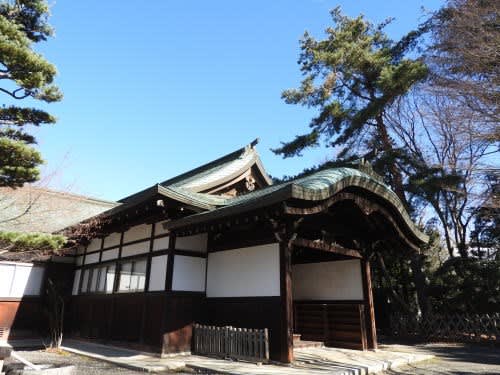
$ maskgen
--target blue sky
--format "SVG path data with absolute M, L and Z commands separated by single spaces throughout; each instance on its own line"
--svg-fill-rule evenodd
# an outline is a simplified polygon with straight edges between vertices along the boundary
M 209 161 L 244 145 L 258 136 L 261 140 L 258 149 L 269 173 L 274 176 L 291 175 L 333 156 L 330 150 L 318 149 L 308 152 L 301 158 L 283 159 L 273 154 L 270 149 L 306 130 L 312 112 L 304 108 L 285 104 L 280 97 L 282 89 L 298 86 L 301 77 L 296 63 L 299 51 L 298 40 L 306 29 L 318 38 L 331 23 L 328 11 L 339 4 L 350 17 L 362 13 L 373 22 L 379 22 L 390 16 L 397 19 L 386 29 L 392 38 L 397 38 L 413 28 L 423 19 L 422 7 L 428 10 L 436 10 L 443 1 L 361 1 L 291 0 L 245 1 L 101 1 L 87 0 L 83 1 L 57 1 L 53 3 L 51 22 L 56 30 L 56 37 L 37 49 L 59 68 L 57 82 L 65 94 L 64 101 L 45 107 L 58 117 L 58 124 L 35 130 L 46 165 L 43 171 L 51 187 L 106 199 L 115 200 Z

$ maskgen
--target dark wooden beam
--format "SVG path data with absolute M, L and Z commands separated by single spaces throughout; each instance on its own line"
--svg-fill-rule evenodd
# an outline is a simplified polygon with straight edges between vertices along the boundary
M 295 207 L 288 204 L 284 204 L 284 213 L 290 215 L 300 215 L 300 216 L 317 214 L 323 212 L 325 212 L 334 204 L 341 201 L 352 201 L 363 212 L 366 217 L 370 217 L 374 213 L 378 213 L 384 217 L 393 227 L 403 242 L 413 250 L 415 251 L 419 251 L 419 247 L 411 240 L 401 228 L 398 222 L 394 219 L 392 214 L 384 207 L 376 202 L 350 192 L 341 192 L 327 199 L 316 205 L 307 207 Z
M 172 232 L 171 231 L 169 238 L 169 249 L 170 251 L 168 255 L 167 262 L 166 276 L 165 283 L 165 290 L 168 291 L 172 291 L 172 283 L 173 279 L 174 263 L 175 256 L 174 254 L 176 239 L 176 234 Z
M 328 252 L 347 256 L 361 259 L 363 256 L 359 251 L 352 249 L 345 248 L 339 245 L 333 244 L 328 244 L 322 241 L 315 241 L 302 238 L 297 238 L 293 240 L 293 245 L 299 247 L 309 248 Z
M 292 284 L 292 257 L 293 241 L 296 237 L 298 227 L 302 219 L 290 220 L 290 218 L 285 218 L 281 220 L 271 219 L 271 223 L 274 229 L 274 235 L 279 243 L 280 261 L 280 357 L 280 361 L 286 363 L 290 363 L 294 360 L 293 345 L 293 307 Z

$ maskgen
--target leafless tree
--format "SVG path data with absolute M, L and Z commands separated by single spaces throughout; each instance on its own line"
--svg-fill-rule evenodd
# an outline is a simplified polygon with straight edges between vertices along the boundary
M 485 136 L 488 129 L 489 120 L 485 120 L 482 114 L 464 105 L 461 101 L 447 95 L 440 95 L 432 88 L 426 87 L 417 88 L 409 95 L 397 102 L 388 116 L 392 134 L 401 151 L 400 166 L 407 176 L 408 191 L 420 200 L 424 207 L 430 207 L 438 219 L 444 238 L 446 248 L 451 257 L 458 255 L 468 257 L 467 246 L 470 226 L 477 211 L 490 197 L 490 189 L 484 182 L 484 177 L 487 172 L 499 167 L 497 158 L 499 150 L 498 146 L 492 138 Z
M 500 140 L 500 130 L 498 129 L 499 113 L 498 107 L 500 98 L 500 43 L 499 2 L 494 0 L 448 0 L 445 6 L 435 13 L 427 23 L 430 28 L 431 43 L 427 52 L 426 61 L 431 68 L 431 74 L 433 89 L 445 92 L 447 96 L 451 97 L 483 116 L 483 125 L 491 128 L 492 132 L 483 133 Z

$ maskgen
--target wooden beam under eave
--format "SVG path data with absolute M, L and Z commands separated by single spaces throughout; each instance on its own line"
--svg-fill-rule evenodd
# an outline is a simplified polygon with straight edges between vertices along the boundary
M 339 245 L 333 244 L 329 244 L 319 240 L 310 240 L 302 238 L 297 238 L 293 241 L 293 245 L 295 246 L 314 249 L 328 252 L 347 256 L 362 259 L 363 255 L 359 251 L 352 249 L 345 248 Z

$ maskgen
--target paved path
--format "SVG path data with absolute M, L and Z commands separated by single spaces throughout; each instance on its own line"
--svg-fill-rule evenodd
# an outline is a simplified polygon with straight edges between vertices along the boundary
M 410 346 L 399 346 L 398 350 L 408 350 L 408 348 L 413 348 L 412 350 L 424 353 L 431 353 L 436 356 L 433 360 L 416 363 L 409 366 L 403 366 L 395 370 L 385 372 L 384 374 L 391 375 L 400 375 L 404 374 L 425 375 L 433 374 L 438 375 L 447 375 L 500 374 L 500 348 L 496 347 L 461 344 L 439 344 L 425 344 Z M 391 345 L 391 348 L 398 347 L 397 345 Z
M 432 355 L 424 353 L 396 352 L 388 350 L 373 352 L 365 352 L 343 349 L 323 348 L 300 349 L 295 351 L 296 357 L 295 363 L 290 366 L 275 364 L 267 364 L 259 365 L 238 361 L 233 361 L 190 355 L 181 355 L 163 358 L 130 350 L 101 345 L 75 340 L 65 340 L 62 349 L 78 354 L 102 360 L 131 369 L 153 372 L 178 371 L 187 368 L 203 371 L 210 371 L 217 373 L 244 375 L 255 375 L 259 374 L 266 375 L 279 374 L 302 375 L 362 375 L 376 372 L 414 362 L 432 358 Z

